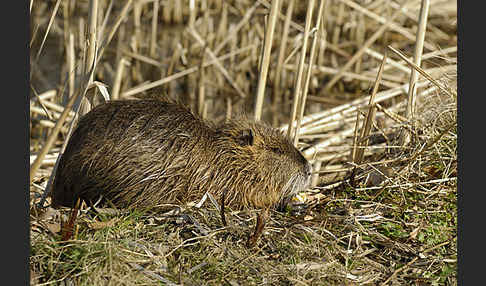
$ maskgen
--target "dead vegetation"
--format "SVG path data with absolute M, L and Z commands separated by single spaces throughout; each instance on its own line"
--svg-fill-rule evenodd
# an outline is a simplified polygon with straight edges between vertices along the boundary
M 173 1 L 133 0 L 123 1 L 93 0 L 77 1 L 67 0 L 31 1 L 30 116 L 31 161 L 30 186 L 31 243 L 30 272 L 32 285 L 258 285 L 457 285 L 457 214 L 456 49 L 456 2 L 448 0 L 422 1 L 281 0 L 231 1 L 227 0 Z M 102 208 L 97 215 L 87 208 L 81 209 L 74 240 L 62 242 L 60 238 L 60 218 L 69 215 L 69 210 L 54 211 L 36 208 L 76 114 L 82 114 L 104 97 L 115 99 L 150 97 L 165 94 L 184 102 L 201 115 L 219 121 L 239 113 L 253 114 L 290 134 L 314 167 L 314 187 L 298 195 L 286 209 L 274 212 L 257 247 L 251 250 L 243 246 L 254 222 L 254 212 L 227 211 L 228 227 L 223 227 L 216 207 L 208 200 L 200 207 L 178 205 L 173 213 L 108 211 Z

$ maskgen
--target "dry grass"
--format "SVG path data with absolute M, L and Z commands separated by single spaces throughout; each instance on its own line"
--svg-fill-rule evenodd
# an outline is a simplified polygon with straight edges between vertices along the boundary
M 258 285 L 456 285 L 457 255 L 457 195 L 456 55 L 456 1 L 430 0 L 429 9 L 420 15 L 421 1 L 353 1 L 349 0 L 281 1 L 180 0 L 166 1 L 51 0 L 31 2 L 31 108 L 30 127 L 31 149 L 31 284 L 36 285 Z M 200 208 L 185 206 L 170 215 L 159 212 L 95 213 L 84 208 L 79 215 L 75 240 L 64 242 L 60 241 L 60 218 L 69 215 L 69 210 L 40 210 L 35 207 L 43 193 L 76 113 L 100 100 L 104 84 L 112 98 L 140 98 L 165 94 L 184 102 L 204 116 L 219 121 L 238 113 L 251 113 L 289 133 L 288 122 L 299 147 L 314 166 L 314 186 L 294 199 L 286 210 L 274 212 L 256 249 L 247 249 L 244 245 L 254 223 L 254 211 L 227 212 L 228 227 L 223 228 L 218 212 L 208 199 Z M 406 113 L 410 82 L 414 82 L 416 107 L 413 113 Z M 409 144 L 402 144 L 403 133 L 409 137 Z M 415 46 L 416 40 L 423 45 L 423 51 Z M 387 57 L 378 76 L 385 52 Z M 81 108 L 80 98 L 88 99 Z

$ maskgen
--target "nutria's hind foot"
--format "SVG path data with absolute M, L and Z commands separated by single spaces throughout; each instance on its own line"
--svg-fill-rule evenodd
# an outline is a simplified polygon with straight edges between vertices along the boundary
M 266 221 L 267 220 L 269 215 L 269 210 L 267 209 L 263 209 L 257 216 L 257 222 L 255 228 L 255 230 L 253 234 L 249 236 L 247 243 L 247 247 L 251 248 L 255 246 L 261 235 L 263 231 Z

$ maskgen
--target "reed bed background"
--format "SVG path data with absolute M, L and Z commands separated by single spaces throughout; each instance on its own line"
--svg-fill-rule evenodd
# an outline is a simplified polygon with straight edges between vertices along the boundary
M 265 285 L 456 285 L 457 252 L 456 239 L 457 150 L 456 141 L 457 3 L 450 0 L 376 1 L 328 0 L 247 0 L 175 0 L 165 1 L 143 0 L 114 1 L 102 0 L 30 0 L 30 85 L 30 151 L 31 243 L 30 272 L 32 285 L 151 285 L 155 284 L 214 285 Z M 60 219 L 70 211 L 39 208 L 57 159 L 77 119 L 103 100 L 154 97 L 162 95 L 177 99 L 205 118 L 221 121 L 239 114 L 247 114 L 285 131 L 314 166 L 312 188 L 295 197 L 285 212 L 275 212 L 256 251 L 243 247 L 248 230 L 254 225 L 251 212 L 231 212 L 231 226 L 222 229 L 216 208 L 207 201 L 202 208 L 183 206 L 174 214 L 106 212 L 95 215 L 85 209 L 81 211 L 76 236 L 72 241 L 61 242 L 59 237 Z

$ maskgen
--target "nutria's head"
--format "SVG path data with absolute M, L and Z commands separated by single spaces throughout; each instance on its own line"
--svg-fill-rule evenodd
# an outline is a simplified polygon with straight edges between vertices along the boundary
M 228 158 L 228 164 L 231 170 L 225 170 L 236 175 L 232 176 L 234 191 L 242 195 L 241 202 L 245 205 L 251 205 L 262 208 L 272 206 L 289 196 L 305 189 L 309 186 L 312 169 L 311 165 L 295 147 L 290 139 L 279 130 L 263 124 L 250 121 L 251 120 L 232 120 L 221 125 L 218 129 L 218 147 L 221 153 L 226 153 L 224 157 Z

